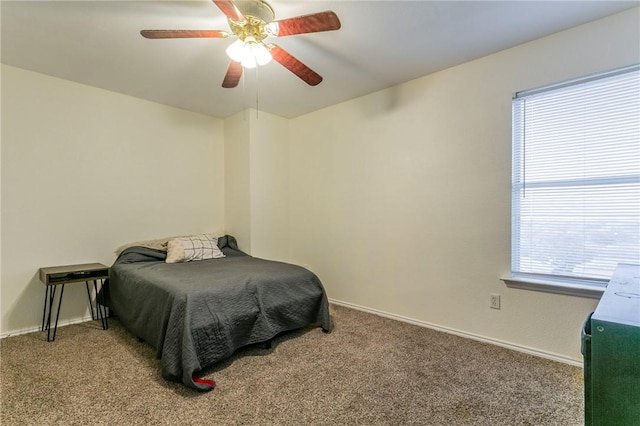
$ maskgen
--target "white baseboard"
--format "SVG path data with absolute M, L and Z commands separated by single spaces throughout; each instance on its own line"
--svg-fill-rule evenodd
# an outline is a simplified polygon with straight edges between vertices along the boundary
M 329 302 L 335 304 L 373 314 L 387 318 L 404 322 L 419 326 L 424 327 L 478 341 L 495 345 L 520 352 L 526 353 L 535 356 L 575 366 L 582 367 L 584 362 L 569 357 L 545 351 L 492 338 L 462 331 L 406 317 L 399 315 L 365 307 L 351 303 L 337 300 L 329 298 Z
M 40 326 L 35 326 L 37 327 L 33 327 L 16 330 L 11 331 L 0 334 L 0 339 L 8 337 L 14 336 L 36 332 L 41 331 Z M 92 321 L 92 319 L 90 315 L 82 318 L 78 318 L 69 320 L 62 320 L 58 322 L 58 327 Z
M 571 358 L 561 355 L 549 352 L 488 337 L 458 330 L 395 314 L 366 307 L 351 303 L 329 298 L 329 302 L 338 305 L 358 310 L 391 319 L 427 328 L 494 345 L 563 363 L 580 367 L 584 366 L 582 361 Z M 0 335 L 0 339 L 8 337 L 40 331 L 40 326 L 6 332 Z M 60 321 L 58 327 L 92 321 L 91 316 L 86 317 Z

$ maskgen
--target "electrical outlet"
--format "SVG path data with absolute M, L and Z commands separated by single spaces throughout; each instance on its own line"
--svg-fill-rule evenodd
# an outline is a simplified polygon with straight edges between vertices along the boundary
M 490 294 L 490 308 L 495 309 L 500 309 L 500 295 L 498 294 Z

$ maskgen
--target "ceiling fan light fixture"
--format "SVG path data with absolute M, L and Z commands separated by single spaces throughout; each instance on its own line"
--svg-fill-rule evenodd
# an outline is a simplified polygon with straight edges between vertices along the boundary
M 256 61 L 260 66 L 265 65 L 271 61 L 272 57 L 269 51 L 262 42 L 255 42 L 248 45 L 244 44 L 250 51 L 253 56 L 254 56 Z
M 257 42 L 255 38 L 250 36 L 242 40 L 238 39 L 226 49 L 226 53 L 233 61 L 241 63 L 244 68 L 254 68 L 259 65 L 261 66 L 271 62 L 272 57 L 269 51 L 263 43 Z
M 256 68 L 257 64 L 258 66 L 256 59 L 252 56 L 248 55 L 242 60 L 241 64 L 244 68 L 251 69 Z
M 242 40 L 238 39 L 231 44 L 227 47 L 226 52 L 230 59 L 236 62 L 242 62 L 243 57 L 245 52 L 244 43 Z

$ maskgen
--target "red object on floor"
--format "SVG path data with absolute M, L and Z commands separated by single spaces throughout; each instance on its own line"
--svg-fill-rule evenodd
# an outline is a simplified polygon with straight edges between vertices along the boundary
M 209 386 L 212 390 L 215 386 L 215 382 L 212 380 L 200 378 L 193 376 L 192 377 L 193 381 L 196 383 L 203 384 Z

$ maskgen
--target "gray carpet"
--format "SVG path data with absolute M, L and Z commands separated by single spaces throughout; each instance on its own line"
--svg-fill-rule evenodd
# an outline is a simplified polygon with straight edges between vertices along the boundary
M 102 331 L 96 321 L 59 328 L 55 343 L 47 343 L 45 333 L 34 333 L 2 339 L 0 343 L 1 411 L 0 424 L 5 425 L 128 425 L 134 424 L 190 425 L 426 425 L 582 425 L 582 370 L 578 368 L 338 306 L 331 305 L 334 332 L 325 335 L 318 327 L 281 335 L 268 350 L 258 345 L 240 350 L 230 359 L 208 370 L 205 377 L 214 379 L 218 386 L 209 393 L 200 393 L 162 379 L 153 349 L 130 334 L 115 320 L 110 320 L 110 330 Z

